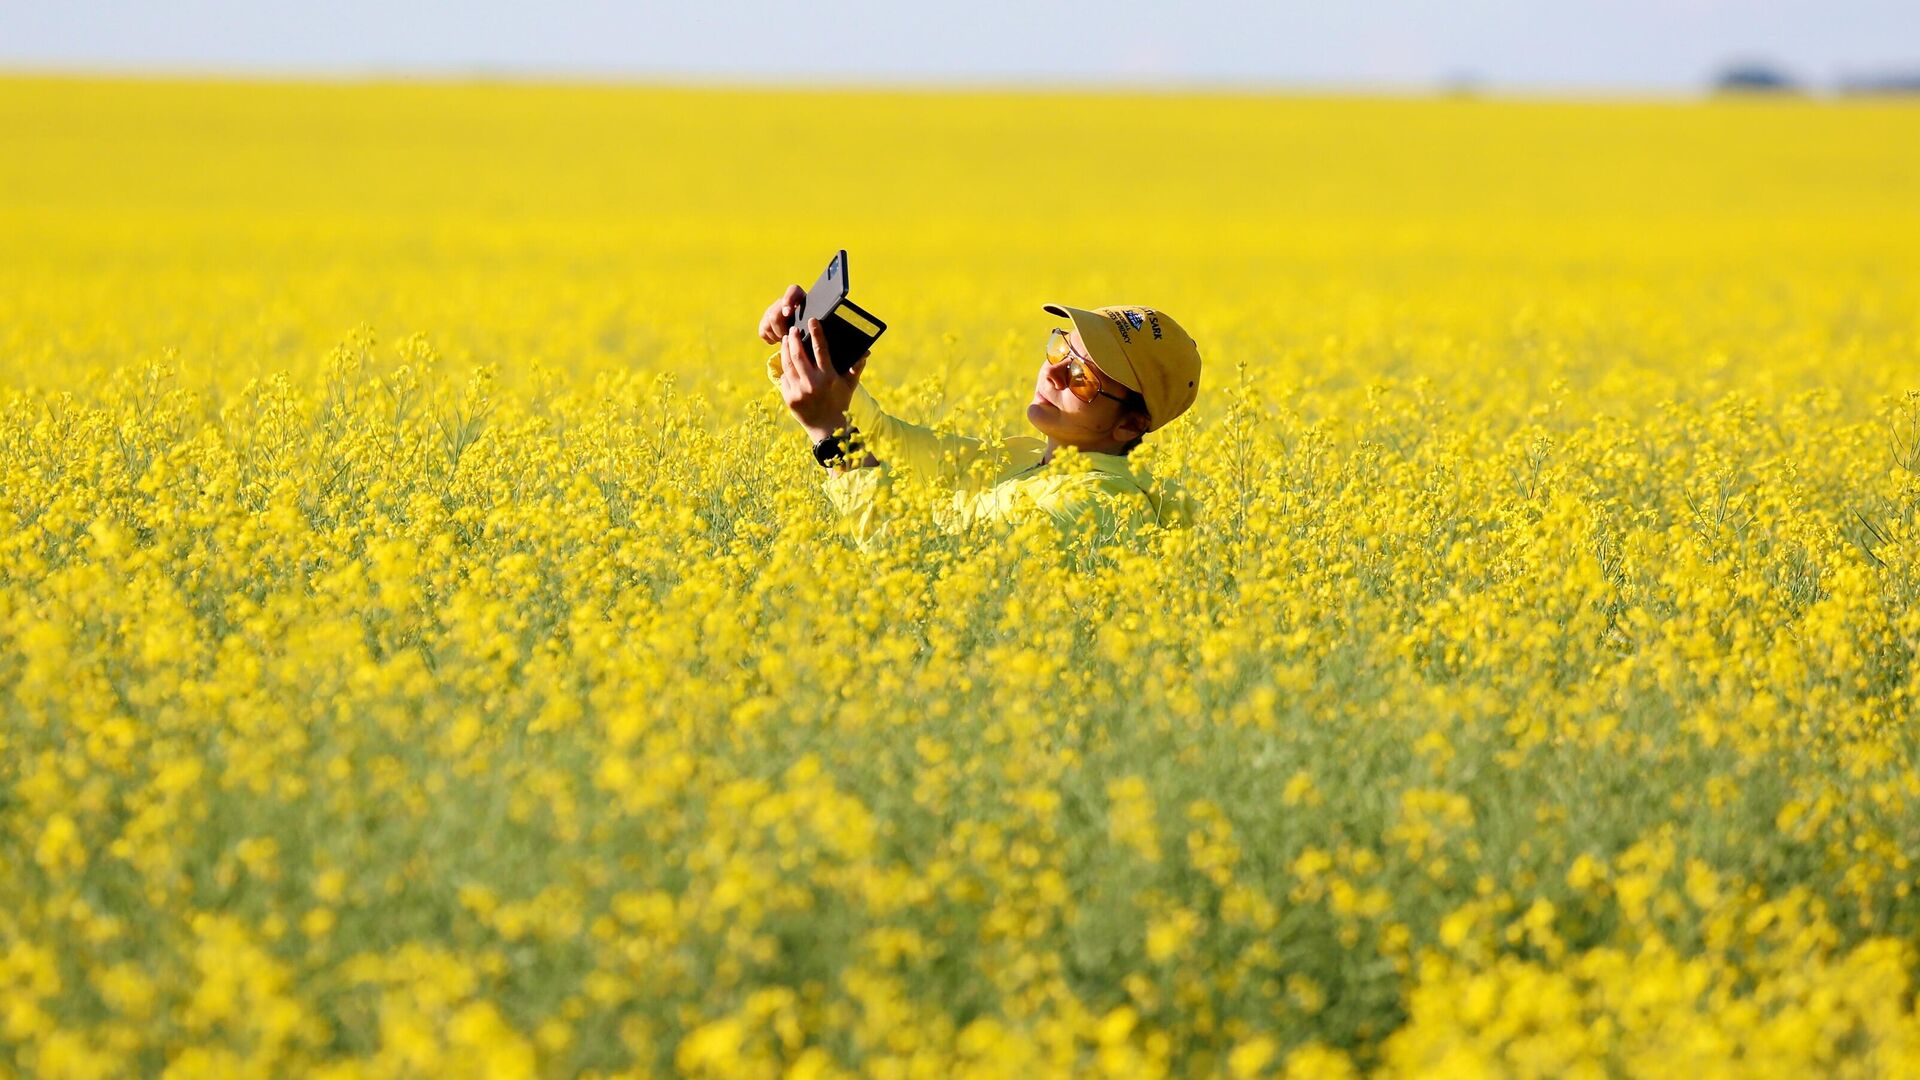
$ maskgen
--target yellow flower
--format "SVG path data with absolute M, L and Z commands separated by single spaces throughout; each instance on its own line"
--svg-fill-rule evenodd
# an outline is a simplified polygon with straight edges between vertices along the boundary
M 1273 1040 L 1265 1035 L 1255 1037 L 1236 1046 L 1228 1055 L 1228 1071 L 1234 1078 L 1250 1078 L 1264 1075 L 1267 1065 L 1276 1057 L 1278 1050 Z
M 80 839 L 78 827 L 70 817 L 62 813 L 55 813 L 44 823 L 34 848 L 34 859 L 42 869 L 55 876 L 76 872 L 87 864 L 87 852 Z

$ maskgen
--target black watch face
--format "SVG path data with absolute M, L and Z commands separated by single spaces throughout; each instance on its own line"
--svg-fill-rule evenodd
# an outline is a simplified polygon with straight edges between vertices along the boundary
M 850 454 L 861 449 L 858 445 L 849 448 L 843 441 L 843 436 L 838 432 L 823 439 L 813 447 L 815 458 L 821 465 L 831 467 L 842 465 Z

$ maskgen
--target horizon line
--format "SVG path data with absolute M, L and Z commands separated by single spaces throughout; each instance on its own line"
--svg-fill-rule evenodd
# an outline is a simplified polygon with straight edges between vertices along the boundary
M 1214 96 L 1536 100 L 1547 101 L 1626 100 L 1649 102 L 1692 102 L 1723 99 L 1796 101 L 1910 97 L 1899 92 L 1850 89 L 1844 84 L 1799 84 L 1777 89 L 1725 89 L 1706 81 L 1690 88 L 1640 84 L 1502 84 L 1471 77 L 1422 81 L 1275 80 L 1228 78 L 1119 78 L 1051 79 L 1027 76 L 845 77 L 792 75 L 766 76 L 596 70 L 562 70 L 512 66 L 418 67 L 369 65 L 351 68 L 337 66 L 0 64 L 0 81 L 101 81 L 316 85 L 505 85 L 708 91 L 1033 94 L 1042 95 Z

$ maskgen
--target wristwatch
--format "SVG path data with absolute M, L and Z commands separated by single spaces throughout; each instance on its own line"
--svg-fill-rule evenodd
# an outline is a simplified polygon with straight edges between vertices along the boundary
M 813 452 L 817 463 L 826 468 L 849 467 L 854 457 L 865 448 L 857 438 L 858 428 L 849 427 L 844 433 L 836 432 L 813 444 Z

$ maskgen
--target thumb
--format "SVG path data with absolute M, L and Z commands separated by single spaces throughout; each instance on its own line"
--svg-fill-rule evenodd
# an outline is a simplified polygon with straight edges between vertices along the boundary
M 851 367 L 846 377 L 851 386 L 857 387 L 870 357 L 870 352 L 865 352 Z

